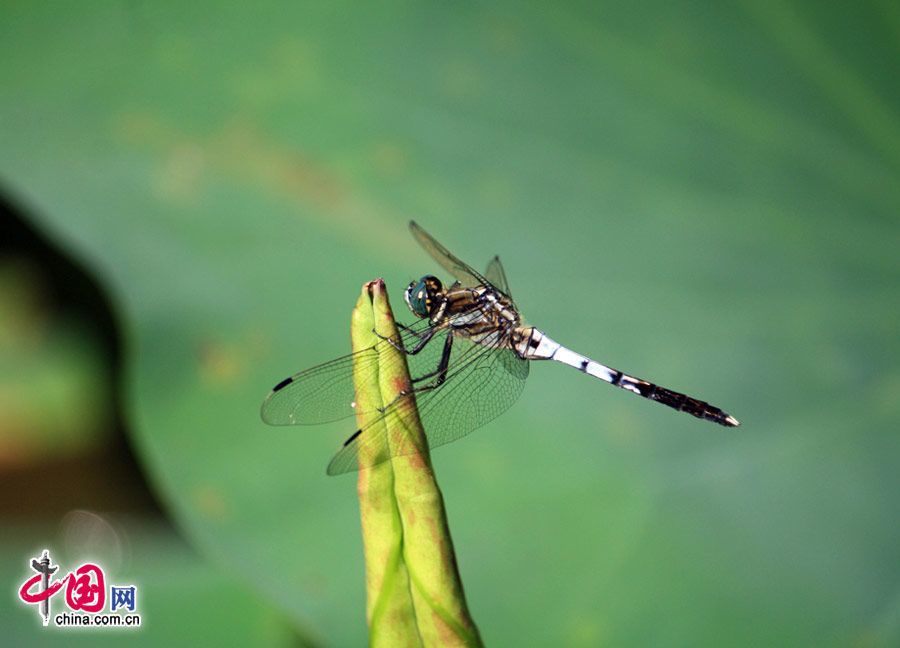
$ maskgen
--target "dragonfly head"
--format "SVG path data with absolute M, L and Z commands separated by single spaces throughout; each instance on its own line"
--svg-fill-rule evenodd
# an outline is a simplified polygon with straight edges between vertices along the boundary
M 416 281 L 411 282 L 404 293 L 404 298 L 409 308 L 417 317 L 424 318 L 430 317 L 444 302 L 444 292 L 442 284 L 438 278 L 431 275 L 427 275 Z

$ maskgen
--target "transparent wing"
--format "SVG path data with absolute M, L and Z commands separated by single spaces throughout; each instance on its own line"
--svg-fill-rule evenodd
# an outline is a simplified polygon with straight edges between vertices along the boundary
M 500 260 L 499 256 L 494 256 L 488 264 L 484 277 L 495 287 L 508 297 L 512 298 L 504 268 Z
M 429 445 L 433 448 L 459 439 L 492 420 L 510 407 L 519 398 L 529 372 L 529 363 L 501 344 L 501 339 L 498 334 L 493 340 L 486 340 L 487 344 L 474 344 L 463 338 L 455 338 L 446 380 L 440 387 L 398 400 L 385 410 L 383 415 L 352 436 L 332 459 L 328 467 L 328 474 L 335 475 L 359 469 L 359 457 L 363 456 L 365 465 L 375 465 L 392 457 L 410 454 L 416 451 L 413 441 L 401 430 L 409 425 L 411 413 L 411 399 L 415 398 Z M 388 428 L 402 431 L 389 439 L 386 432 Z
M 414 221 L 410 221 L 409 226 L 412 234 L 416 240 L 435 261 L 464 285 L 469 286 L 485 285 L 489 283 L 484 276 L 459 259 L 431 236 Z
M 379 347 L 390 344 L 386 339 L 371 347 L 304 370 L 278 383 L 267 396 L 261 407 L 261 415 L 264 422 L 273 425 L 310 425 L 331 422 L 352 416 L 357 411 L 354 407 L 353 367 L 355 362 L 362 371 L 378 372 Z M 414 376 L 423 374 L 438 364 L 443 336 L 439 331 L 419 354 L 409 357 L 410 373 Z M 430 322 L 426 319 L 421 319 L 399 333 L 405 349 L 412 349 L 422 336 L 429 332 Z

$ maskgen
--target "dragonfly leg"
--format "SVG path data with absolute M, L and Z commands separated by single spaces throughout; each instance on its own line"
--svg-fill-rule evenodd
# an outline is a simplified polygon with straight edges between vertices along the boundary
M 433 371 L 413 379 L 413 383 L 437 376 L 436 380 L 432 383 L 426 385 L 415 387 L 409 390 L 402 390 L 399 395 L 383 408 L 378 408 L 380 412 L 384 413 L 402 399 L 408 396 L 433 390 L 441 386 L 445 381 L 447 376 L 452 347 L 453 334 L 448 334 L 444 344 L 441 358 L 437 368 Z
M 428 332 L 427 330 L 423 331 L 418 331 L 399 322 L 395 322 L 395 324 L 400 331 L 408 333 L 418 339 L 422 339 Z M 388 336 L 382 336 L 373 326 L 372 333 L 381 339 L 388 341 L 393 340 Z
M 427 373 L 412 379 L 413 384 L 433 377 L 438 376 L 434 386 L 439 386 L 445 381 L 447 373 L 452 347 L 453 334 L 448 332 L 444 345 L 441 358 L 436 369 Z
M 395 321 L 396 326 L 402 331 L 410 333 L 420 338 L 424 333 L 417 331 L 412 328 L 401 323 Z
M 384 336 L 379 333 L 375 327 L 372 328 L 372 333 L 380 339 L 382 340 L 392 342 L 390 343 L 395 344 L 390 336 Z M 397 323 L 398 325 L 399 327 L 399 323 Z
M 418 340 L 416 344 L 410 349 L 406 349 L 402 344 L 395 341 L 389 336 L 384 336 L 379 333 L 373 328 L 372 331 L 377 337 L 387 342 L 396 349 L 408 355 L 415 355 L 421 351 L 433 337 L 438 330 L 434 328 L 430 328 L 420 332 L 413 331 L 404 325 L 397 323 L 398 327 L 413 334 Z
M 433 328 L 429 328 L 421 335 L 418 342 L 411 348 L 407 350 L 399 347 L 399 350 L 403 351 L 409 355 L 416 355 L 428 344 L 436 333 L 437 329 Z

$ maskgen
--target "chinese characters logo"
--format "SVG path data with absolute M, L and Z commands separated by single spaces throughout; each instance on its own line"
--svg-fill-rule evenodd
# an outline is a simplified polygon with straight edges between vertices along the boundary
M 58 565 L 52 565 L 48 549 L 44 551 L 40 557 L 31 559 L 30 567 L 36 573 L 24 581 L 19 590 L 19 599 L 27 604 L 36 605 L 44 626 L 49 625 L 51 618 L 51 599 L 65 587 L 65 604 L 72 613 L 57 614 L 54 620 L 57 626 L 115 626 L 136 627 L 140 625 L 140 615 L 101 614 L 106 606 L 107 594 L 105 571 L 97 564 L 86 562 L 60 579 L 56 579 L 51 582 L 51 578 L 59 569 Z M 136 603 L 136 587 L 114 585 L 109 588 L 110 612 L 122 609 L 134 612 Z

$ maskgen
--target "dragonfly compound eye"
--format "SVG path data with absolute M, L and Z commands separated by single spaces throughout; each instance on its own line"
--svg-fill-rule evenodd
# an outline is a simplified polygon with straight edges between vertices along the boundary
M 424 276 L 420 280 L 411 282 L 405 292 L 404 297 L 407 304 L 412 312 L 417 316 L 421 318 L 427 318 L 438 303 L 438 297 L 442 293 L 443 289 L 441 282 L 435 276 Z

